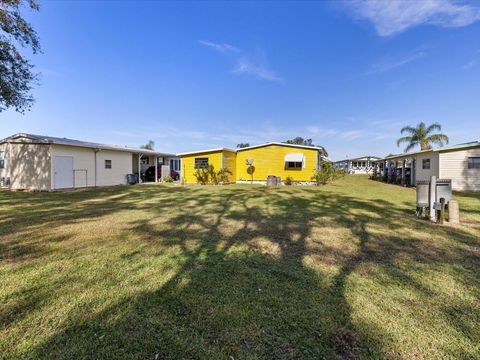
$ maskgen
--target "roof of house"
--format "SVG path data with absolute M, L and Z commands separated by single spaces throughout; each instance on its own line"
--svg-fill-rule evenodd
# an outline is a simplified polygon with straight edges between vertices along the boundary
M 275 145 L 280 146 L 284 146 L 296 148 L 312 149 L 313 150 L 320 151 L 324 149 L 322 147 L 308 146 L 303 145 L 291 144 L 279 142 L 267 142 L 260 144 L 246 147 L 237 149 L 221 148 L 208 149 L 195 151 L 185 152 L 176 154 L 180 156 L 196 154 L 200 153 L 215 152 L 223 151 L 236 152 L 263 147 L 268 146 Z
M 18 133 L 0 141 L 0 143 L 11 142 L 9 143 L 20 142 L 27 142 L 21 139 L 26 139 L 31 140 L 28 142 L 62 145 L 96 149 L 103 150 L 111 150 L 152 155 L 175 156 L 175 154 L 165 153 L 145 149 L 128 147 L 117 145 L 112 145 L 76 140 L 72 139 L 47 136 L 22 133 Z
M 216 152 L 227 151 L 231 152 L 235 152 L 237 151 L 232 149 L 226 148 L 214 148 L 212 149 L 207 149 L 194 151 L 179 153 L 176 155 L 181 156 L 190 155 L 202 153 Z
M 378 160 L 386 160 L 398 158 L 408 157 L 419 154 L 431 152 L 440 152 L 455 151 L 464 150 L 470 148 L 475 148 L 480 147 L 480 141 L 472 141 L 474 142 L 463 143 L 450 146 L 440 147 L 432 149 L 416 151 L 417 152 L 413 152 L 391 155 L 390 155 L 380 159 Z
M 323 147 L 311 146 L 304 145 L 292 144 L 280 142 L 267 142 L 261 144 L 240 148 L 236 150 L 237 152 L 256 148 L 274 145 L 279 146 L 284 146 L 298 148 L 310 149 L 320 151 L 325 149 Z

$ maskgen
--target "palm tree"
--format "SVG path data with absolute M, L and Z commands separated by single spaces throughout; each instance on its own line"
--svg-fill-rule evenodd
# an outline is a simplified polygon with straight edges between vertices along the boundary
M 397 140 L 397 146 L 404 142 L 408 144 L 404 151 L 407 152 L 411 150 L 418 145 L 420 145 L 421 150 L 426 150 L 431 149 L 433 144 L 441 146 L 448 144 L 449 140 L 448 136 L 440 133 L 432 134 L 435 130 L 441 131 L 441 125 L 437 123 L 434 123 L 427 127 L 424 122 L 420 122 L 416 127 L 407 126 L 401 129 L 401 134 L 407 133 L 411 135 L 402 137 Z

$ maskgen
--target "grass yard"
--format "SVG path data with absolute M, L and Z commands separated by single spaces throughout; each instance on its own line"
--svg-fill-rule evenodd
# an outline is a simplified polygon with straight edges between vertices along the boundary
M 391 359 L 480 358 L 480 194 L 458 194 L 463 224 L 457 227 L 431 225 L 414 217 L 415 191 L 371 181 L 361 176 L 350 176 L 322 188 L 304 187 L 267 188 L 262 186 L 236 185 L 220 187 L 150 185 L 101 189 L 71 193 L 28 193 L 0 192 L 0 359 L 194 359 L 252 359 L 387 358 Z

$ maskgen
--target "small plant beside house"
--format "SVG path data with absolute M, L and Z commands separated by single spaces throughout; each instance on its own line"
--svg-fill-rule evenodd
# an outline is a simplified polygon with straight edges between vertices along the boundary
M 210 183 L 215 185 L 224 184 L 229 184 L 229 175 L 232 175 L 232 172 L 230 170 L 223 168 L 216 172 L 213 165 L 209 165 L 208 167 L 196 170 L 194 174 L 198 184 L 205 185 Z
M 210 179 L 210 182 L 215 185 L 218 185 L 219 183 L 218 177 L 214 167 L 212 164 L 210 164 L 207 169 L 208 169 L 208 175 Z
M 168 183 L 173 183 L 174 180 L 173 179 L 171 176 L 167 176 L 163 178 L 163 182 Z
M 209 182 L 209 173 L 208 169 L 204 168 L 200 168 L 202 169 L 196 169 L 194 173 L 194 177 L 196 178 L 198 184 L 205 185 Z
M 293 185 L 293 178 L 289 176 L 287 177 L 286 178 L 284 182 L 285 185 L 289 186 Z
M 314 181 L 317 186 L 324 185 L 330 182 L 332 182 L 345 176 L 345 171 L 342 169 L 335 169 L 331 163 L 324 163 L 318 171 L 312 176 L 312 180 Z
M 223 168 L 217 172 L 217 180 L 222 184 L 228 184 L 229 182 L 229 175 L 232 175 L 232 173 L 230 170 Z

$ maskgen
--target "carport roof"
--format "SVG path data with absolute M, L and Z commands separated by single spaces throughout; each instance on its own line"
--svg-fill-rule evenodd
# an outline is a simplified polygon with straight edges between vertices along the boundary
M 480 148 L 480 141 L 472 141 L 474 142 L 463 143 L 455 145 L 441 147 L 430 149 L 413 152 L 398 154 L 393 155 L 389 155 L 383 158 L 375 161 L 393 160 L 391 159 L 406 158 L 411 157 L 416 155 L 431 152 L 441 152 L 456 151 L 463 150 L 471 148 Z
M 72 139 L 38 135 L 22 133 L 18 133 L 0 141 L 0 143 L 10 142 L 11 143 L 20 142 L 40 143 L 51 144 L 80 147 L 102 150 L 109 150 L 129 152 L 138 154 L 168 156 L 174 157 L 176 154 L 157 152 L 157 151 L 138 148 L 134 148 L 125 146 L 104 144 L 77 140 Z M 23 139 L 29 140 L 25 142 Z

